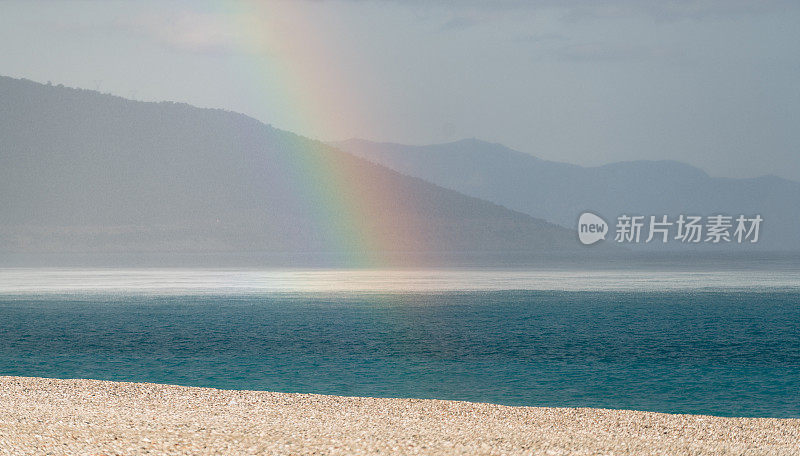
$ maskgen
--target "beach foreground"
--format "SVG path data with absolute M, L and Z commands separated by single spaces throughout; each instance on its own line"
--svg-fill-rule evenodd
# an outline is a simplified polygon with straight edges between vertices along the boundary
M 0 377 L 0 454 L 378 454 L 383 453 L 420 454 L 800 454 L 800 419 L 727 418 L 597 409 L 518 407 L 452 401 L 345 397 L 248 391 L 233 391 L 141 383 L 13 377 Z

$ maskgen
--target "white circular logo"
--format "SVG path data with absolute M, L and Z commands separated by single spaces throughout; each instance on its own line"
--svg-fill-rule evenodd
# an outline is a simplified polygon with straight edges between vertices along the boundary
M 590 245 L 602 240 L 604 240 L 608 232 L 608 225 L 606 221 L 599 216 L 590 212 L 585 212 L 580 215 L 578 222 L 578 236 L 581 243 L 585 245 Z

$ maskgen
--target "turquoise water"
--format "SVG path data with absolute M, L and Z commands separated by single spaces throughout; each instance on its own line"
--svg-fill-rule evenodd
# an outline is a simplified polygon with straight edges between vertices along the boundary
M 600 407 L 733 416 L 800 417 L 800 291 L 794 288 L 752 291 L 735 288 L 695 289 L 647 287 L 591 290 L 487 290 L 455 291 L 440 287 L 411 292 L 362 292 L 340 289 L 315 292 L 234 290 L 219 294 L 172 291 L 167 293 L 77 289 L 64 293 L 10 287 L 8 279 L 0 299 L 0 374 L 156 382 L 224 388 L 363 396 L 455 399 L 515 405 Z

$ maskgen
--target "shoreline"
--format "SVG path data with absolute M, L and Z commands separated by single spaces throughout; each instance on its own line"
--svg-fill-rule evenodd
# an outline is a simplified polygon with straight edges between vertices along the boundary
M 588 408 L 514 407 L 493 404 L 421 399 L 391 399 L 229 390 L 144 383 L 0 376 L 0 454 L 321 454 L 746 454 L 800 454 L 800 419 L 736 418 Z

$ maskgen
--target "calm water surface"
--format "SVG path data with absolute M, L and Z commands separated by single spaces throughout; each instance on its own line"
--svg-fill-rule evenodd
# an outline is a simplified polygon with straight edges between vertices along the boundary
M 476 271 L 380 271 L 116 270 L 0 269 L 0 374 L 158 382 L 226 388 L 366 396 L 456 399 L 517 405 L 602 407 L 739 416 L 800 417 L 800 280 L 794 271 L 704 273 L 676 272 Z

